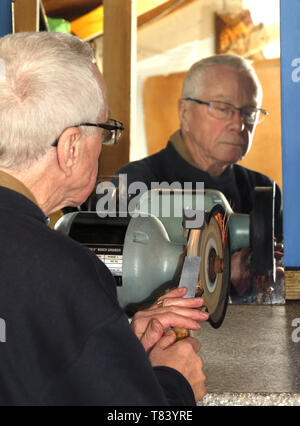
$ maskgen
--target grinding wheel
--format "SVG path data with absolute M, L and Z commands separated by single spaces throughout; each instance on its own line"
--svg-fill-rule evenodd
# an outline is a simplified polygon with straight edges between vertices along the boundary
M 209 322 L 215 328 L 219 328 L 223 322 L 227 307 L 230 287 L 230 258 L 229 235 L 227 232 L 224 243 L 222 240 L 222 233 L 221 228 L 216 218 L 217 214 L 222 220 L 226 220 L 224 209 L 218 205 L 213 208 L 205 226 L 201 234 L 200 243 L 200 253 L 201 258 L 200 273 L 200 281 L 204 294 L 205 304 L 210 315 Z

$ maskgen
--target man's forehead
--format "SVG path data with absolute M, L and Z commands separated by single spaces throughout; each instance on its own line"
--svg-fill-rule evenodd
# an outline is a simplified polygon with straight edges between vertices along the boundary
M 201 96 L 205 96 L 214 97 L 216 100 L 221 97 L 224 101 L 228 101 L 237 96 L 241 96 L 249 98 L 249 101 L 253 101 L 257 100 L 259 94 L 258 88 L 253 77 L 246 72 L 240 71 L 232 67 L 223 65 L 215 65 L 208 68 L 205 72 L 202 83 L 201 92 Z
M 240 71 L 233 67 L 226 65 L 214 65 L 209 67 L 204 71 L 203 78 L 204 86 L 212 87 L 220 85 L 229 86 L 234 86 L 235 84 L 250 85 L 254 88 L 255 84 L 253 77 L 245 71 Z

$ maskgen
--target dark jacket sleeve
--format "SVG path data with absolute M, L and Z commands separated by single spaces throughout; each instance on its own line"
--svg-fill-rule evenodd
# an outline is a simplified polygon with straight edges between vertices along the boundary
M 179 406 L 192 406 L 196 405 L 194 394 L 190 385 L 188 382 L 179 372 L 168 367 L 165 367 L 155 367 L 154 370 L 161 385 L 164 390 L 167 399 L 170 405 Z
M 81 352 L 73 364 L 58 377 L 54 377 L 51 384 L 42 397 L 41 403 L 45 403 L 56 405 L 104 405 L 135 406 L 156 405 L 160 406 L 175 405 L 194 405 L 193 392 L 183 376 L 175 370 L 163 367 L 155 368 L 155 374 L 142 346 L 130 328 L 126 316 L 122 315 L 97 329 L 90 335 Z

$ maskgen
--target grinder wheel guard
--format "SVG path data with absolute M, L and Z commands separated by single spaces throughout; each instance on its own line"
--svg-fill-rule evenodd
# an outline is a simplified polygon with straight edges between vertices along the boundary
M 216 205 L 211 211 L 201 235 L 200 244 L 200 254 L 201 258 L 200 273 L 200 281 L 204 294 L 205 304 L 210 315 L 209 322 L 215 328 L 219 328 L 223 322 L 226 312 L 228 302 L 230 286 L 230 258 L 229 235 L 226 228 L 226 224 L 228 219 L 222 206 Z
M 268 279 L 270 277 L 274 283 L 276 279 L 276 265 L 274 253 L 274 221 L 275 199 L 275 184 L 270 187 L 256 187 L 252 194 L 252 200 L 253 208 L 250 215 L 250 244 L 252 252 L 252 257 L 250 267 L 251 272 L 253 276 L 264 276 Z

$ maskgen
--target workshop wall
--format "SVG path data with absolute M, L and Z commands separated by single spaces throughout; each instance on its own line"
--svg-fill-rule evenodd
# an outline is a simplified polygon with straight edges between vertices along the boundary
M 257 126 L 251 150 L 248 154 L 245 159 L 239 163 L 244 166 L 258 171 L 267 175 L 277 182 L 282 190 L 282 162 L 281 139 L 281 101 L 280 78 L 280 58 L 277 59 L 260 61 L 253 64 L 263 88 L 263 108 L 267 110 L 269 114 L 265 121 L 261 124 Z

